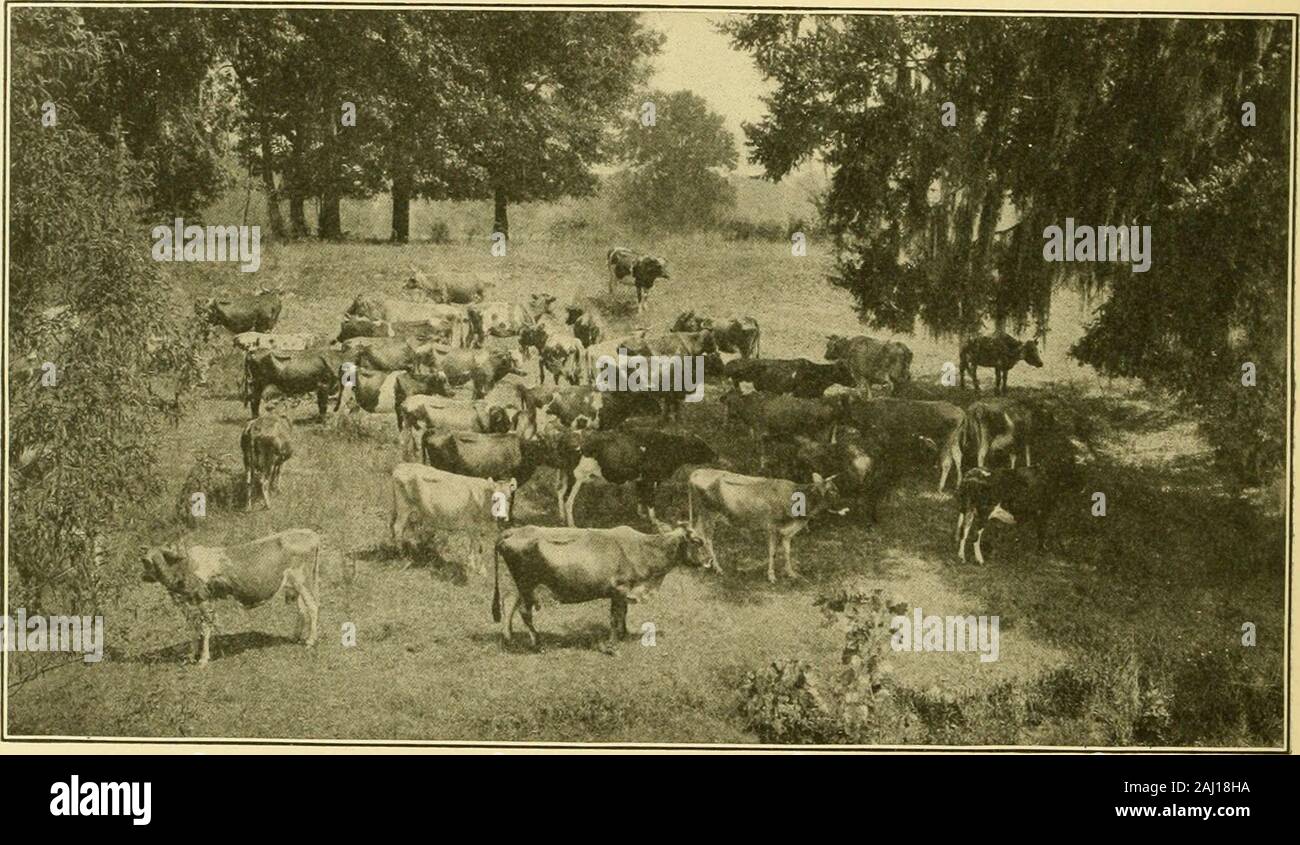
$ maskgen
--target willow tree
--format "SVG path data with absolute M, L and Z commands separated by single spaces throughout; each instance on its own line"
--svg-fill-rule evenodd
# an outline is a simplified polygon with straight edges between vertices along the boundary
M 752 158 L 775 180 L 817 156 L 833 171 L 823 210 L 838 249 L 838 283 L 852 292 L 864 321 L 907 332 L 919 321 L 937 335 L 964 335 L 990 325 L 1047 332 L 1051 291 L 1061 283 L 1104 293 L 1100 314 L 1071 353 L 1105 373 L 1140 377 L 1183 393 L 1212 415 L 1225 398 L 1252 408 L 1251 438 L 1266 428 L 1272 445 L 1268 459 L 1248 459 L 1259 466 L 1277 463 L 1284 434 L 1285 329 L 1290 32 L 1282 22 L 1262 20 L 1094 19 L 874 16 L 820 17 L 752 16 L 732 20 L 723 27 L 775 85 L 765 118 L 746 127 Z M 1154 242 L 1153 266 L 1143 274 L 1122 263 L 1067 264 L 1044 261 L 1044 230 L 1069 218 L 1091 225 L 1150 225 Z M 1254 394 L 1235 393 L 1246 357 L 1269 363 Z M 1223 446 L 1242 426 L 1225 425 Z

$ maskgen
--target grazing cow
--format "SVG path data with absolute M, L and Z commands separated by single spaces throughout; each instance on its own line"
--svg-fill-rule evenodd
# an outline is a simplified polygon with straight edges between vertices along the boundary
M 698 315 L 691 309 L 679 315 L 672 325 L 670 330 L 691 332 L 709 329 L 713 332 L 718 351 L 739 354 L 743 359 L 760 356 L 760 327 L 756 320 L 748 316 L 713 318 Z
M 650 292 L 657 280 L 670 278 L 667 263 L 654 256 L 644 256 L 622 247 L 614 247 L 607 255 L 607 263 L 611 271 L 609 293 L 613 294 L 615 285 L 631 275 L 637 296 L 637 312 L 641 313 L 645 310 Z
M 513 636 L 512 622 L 516 613 L 520 614 L 528 631 L 531 647 L 538 649 L 538 633 L 533 624 L 533 611 L 540 606 L 534 591 L 544 585 L 560 603 L 569 604 L 610 599 L 610 640 L 607 649 L 612 652 L 615 643 L 626 637 L 627 603 L 643 601 L 677 565 L 706 567 L 701 538 L 687 525 L 653 534 L 644 534 L 626 526 L 609 529 L 546 528 L 532 525 L 504 530 L 495 547 L 492 621 L 501 622 L 499 564 L 503 558 L 518 593 L 504 625 L 503 640 L 508 644 Z
M 246 425 L 241 435 L 241 450 L 245 472 L 246 490 L 245 511 L 251 510 L 255 484 L 260 491 L 262 499 L 269 511 L 270 507 L 268 488 L 278 491 L 278 482 L 282 466 L 292 455 L 292 426 L 288 419 L 277 414 L 256 418 Z
M 474 281 L 448 281 L 442 278 L 431 280 L 420 270 L 412 268 L 412 275 L 405 284 L 405 288 L 423 291 L 434 303 L 465 304 L 483 301 L 487 290 L 491 288 L 493 284 Z
M 420 344 L 416 339 L 388 338 L 354 338 L 342 343 L 342 356 L 356 367 L 390 372 L 400 370 L 415 371 L 436 369 L 437 349 L 433 343 Z
M 496 534 L 498 522 L 508 521 L 512 498 L 517 485 L 514 478 L 501 482 L 459 475 L 420 464 L 398 463 L 392 473 L 393 514 L 391 524 L 393 541 L 404 551 L 406 547 L 404 536 L 413 516 L 416 523 L 449 533 L 463 533 L 468 535 L 470 550 L 470 567 L 481 575 L 486 575 L 486 568 L 481 559 L 485 539 Z
M 272 349 L 282 351 L 304 351 L 313 345 L 315 340 L 312 336 L 304 333 L 286 334 L 275 334 L 250 331 L 237 334 L 232 338 L 233 346 L 239 351 L 248 352 L 260 349 Z
M 873 384 L 889 384 L 891 389 L 910 380 L 911 349 L 898 341 L 881 341 L 865 336 L 843 337 L 830 334 L 824 356 L 827 361 L 842 361 L 847 364 L 855 379 L 857 387 L 869 387 Z
M 518 354 L 505 349 L 459 349 L 447 351 L 438 356 L 437 362 L 452 386 L 459 386 L 468 382 L 472 384 L 474 399 L 482 398 L 497 382 L 510 373 L 521 376 L 526 375 L 521 368 L 522 362 Z
M 214 602 L 223 598 L 234 598 L 246 608 L 261 606 L 282 592 L 285 602 L 296 600 L 300 616 L 297 635 L 301 638 L 306 627 L 306 645 L 313 646 L 317 638 L 320 537 L 316 532 L 305 529 L 292 529 L 244 544 L 224 547 L 191 546 L 186 549 L 179 546 L 145 548 L 143 556 L 143 581 L 161 583 L 174 598 L 194 610 L 200 636 L 195 645 L 194 656 L 200 666 L 206 666 L 210 660 L 209 641 L 215 623 Z
M 965 411 L 962 422 L 946 441 L 944 460 L 953 462 L 960 467 L 963 455 L 974 455 L 976 467 L 986 467 L 989 455 L 1005 451 L 1008 453 L 1010 467 L 1015 468 L 1019 457 L 1023 456 L 1025 467 L 1031 466 L 1029 441 L 1032 431 L 1032 417 L 1028 409 L 1018 404 L 1004 400 L 982 400 L 971 404 Z M 960 472 L 957 477 L 960 484 Z
M 590 347 L 600 342 L 604 335 L 604 328 L 596 316 L 577 305 L 569 305 L 566 309 L 566 324 L 572 327 L 573 335 L 581 341 L 584 347 Z
M 940 469 L 939 491 L 943 491 L 949 473 L 955 469 L 957 484 L 961 479 L 961 442 L 955 438 L 966 416 L 958 406 L 942 401 L 886 398 L 871 398 L 855 394 L 841 396 L 841 421 L 860 430 L 866 434 L 877 435 L 891 448 L 908 448 L 918 438 L 923 438 L 933 451 L 939 451 Z
M 784 359 L 740 358 L 728 362 L 724 367 L 724 374 L 737 387 L 743 382 L 751 383 L 756 390 L 766 393 L 783 393 L 805 398 L 821 397 L 829 387 L 836 384 L 849 385 L 854 383 L 854 377 L 849 367 L 843 362 L 821 364 L 804 359 Z
M 669 433 L 654 429 L 629 429 L 615 432 L 592 432 L 578 439 L 578 454 L 570 452 L 560 458 L 567 465 L 562 469 L 563 483 L 559 492 L 564 499 L 564 515 L 569 526 L 575 525 L 574 508 L 579 490 L 585 482 L 598 478 L 612 484 L 635 482 L 638 514 L 646 517 L 653 523 L 657 522 L 655 511 L 657 486 L 667 480 L 682 466 L 709 463 L 717 460 L 717 453 L 704 441 L 695 435 Z
M 992 336 L 979 336 L 968 339 L 960 346 L 960 384 L 964 389 L 966 374 L 970 374 L 975 392 L 980 390 L 977 371 L 979 366 L 992 367 L 995 373 L 995 393 L 1005 394 L 1009 369 L 1022 360 L 1038 369 L 1044 366 L 1035 340 L 1022 342 L 1004 333 L 999 333 Z
M 264 290 L 253 296 L 242 296 L 209 301 L 209 321 L 222 326 L 233 333 L 238 334 L 251 331 L 266 333 L 271 331 L 277 323 L 281 312 L 282 304 L 280 295 L 274 291 Z
M 1025 466 L 1017 468 L 1000 468 L 992 470 L 977 468 L 970 469 L 959 485 L 957 498 L 959 506 L 956 534 L 959 561 L 966 561 L 966 545 L 971 533 L 975 530 L 974 549 L 976 561 L 981 565 L 985 562 L 981 546 L 982 535 L 989 522 L 995 520 L 1010 524 L 1033 522 L 1036 529 L 1038 549 L 1045 550 L 1047 522 L 1055 501 L 1054 491 L 1049 489 L 1046 476 L 1041 468 Z
M 325 418 L 328 397 L 341 387 L 338 372 L 341 362 L 337 360 L 337 354 L 330 351 L 307 352 L 290 354 L 269 350 L 259 350 L 245 356 L 245 382 L 248 386 L 247 401 L 253 417 L 258 417 L 262 395 L 265 389 L 272 386 L 287 397 L 310 392 L 315 392 L 320 418 Z
M 804 528 L 810 518 L 830 509 L 832 499 L 837 496 L 834 480 L 814 474 L 811 484 L 801 484 L 784 479 L 742 475 L 718 469 L 701 468 L 691 472 L 688 484 L 688 504 L 691 523 L 703 537 L 711 564 L 721 572 L 712 543 L 714 522 L 718 516 L 724 516 L 731 522 L 764 529 L 768 542 L 768 581 L 775 584 L 775 550 L 779 539 L 784 552 L 786 576 L 798 579 L 791 555 L 791 539 Z

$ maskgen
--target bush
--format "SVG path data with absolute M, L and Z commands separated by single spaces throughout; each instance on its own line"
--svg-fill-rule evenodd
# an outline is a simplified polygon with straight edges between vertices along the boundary
M 434 222 L 430 225 L 429 232 L 429 239 L 431 243 L 440 245 L 445 244 L 450 244 L 452 241 L 451 231 L 449 226 L 445 221 L 439 220 Z

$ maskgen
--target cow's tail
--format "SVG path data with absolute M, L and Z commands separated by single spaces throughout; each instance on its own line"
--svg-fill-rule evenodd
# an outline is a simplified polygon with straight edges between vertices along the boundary
M 245 351 L 243 366 L 243 382 L 241 386 L 241 398 L 244 405 L 251 408 L 252 395 L 251 397 L 252 368 L 251 365 L 252 351 Z
M 318 603 L 320 598 L 319 587 L 319 576 L 321 549 L 319 538 L 316 547 L 310 581 L 308 586 L 311 593 Z
M 494 554 L 494 589 L 491 610 L 494 623 L 499 623 L 501 620 L 501 604 L 499 586 L 499 547 L 500 541 L 499 537 L 493 548 Z

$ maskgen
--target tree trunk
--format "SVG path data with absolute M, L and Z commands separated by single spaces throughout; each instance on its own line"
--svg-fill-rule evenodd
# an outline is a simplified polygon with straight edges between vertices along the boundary
M 493 232 L 501 232 L 508 240 L 509 236 L 508 207 L 508 199 L 504 187 L 495 187 L 494 192 L 494 217 Z
M 408 172 L 402 171 L 394 174 L 392 187 L 391 240 L 396 243 L 405 243 L 409 242 L 411 187 L 411 180 Z
M 290 228 L 292 237 L 297 238 L 305 237 L 309 234 L 305 213 L 305 196 L 297 189 L 290 186 Z
M 262 159 L 261 176 L 267 201 L 269 223 L 273 239 L 284 240 L 285 228 L 279 205 L 279 192 L 276 186 L 274 176 L 274 161 L 270 134 L 265 123 L 263 123 L 261 137 Z
M 342 240 L 340 209 L 340 197 L 334 188 L 328 188 L 320 200 L 320 210 L 318 222 L 318 237 L 323 240 Z

